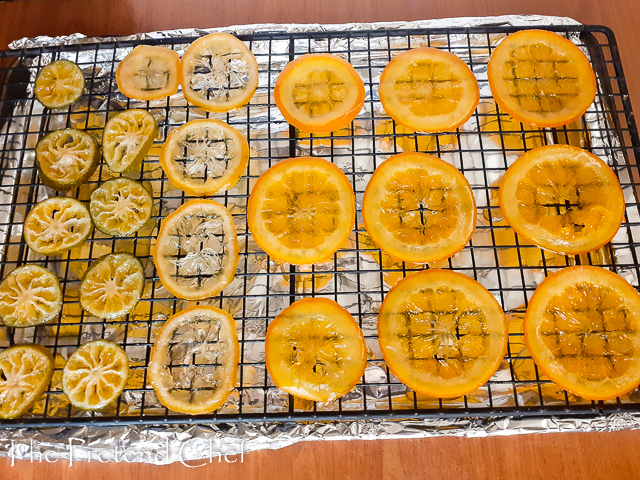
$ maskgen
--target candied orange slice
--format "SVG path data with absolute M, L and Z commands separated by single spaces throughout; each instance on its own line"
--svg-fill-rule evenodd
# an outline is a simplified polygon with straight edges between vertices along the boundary
M 395 285 L 386 296 L 380 309 L 378 321 L 379 342 L 385 361 L 400 381 L 415 391 L 432 397 L 451 398 L 471 393 L 487 382 L 497 370 L 506 352 L 508 337 L 508 323 L 500 306 L 492 294 L 477 282 L 462 274 L 446 270 L 433 269 L 410 275 Z
M 76 102 L 81 96 L 83 92 L 85 84 L 84 76 L 77 64 L 68 60 L 57 60 L 47 65 L 39 72 L 34 85 L 34 93 L 39 102 L 45 107 L 57 109 L 68 106 Z
M 479 103 L 479 87 L 476 78 L 465 62 L 455 55 L 449 52 L 429 47 L 420 47 L 402 53 L 393 58 L 384 69 L 380 77 L 379 92 L 380 100 L 385 110 L 396 122 L 416 131 L 429 132 L 453 131 L 468 120 Z
M 306 54 L 288 63 L 278 77 L 274 90 L 274 100 L 286 120 L 292 125 L 305 132 L 315 133 L 332 132 L 345 127 L 357 116 L 364 104 L 365 92 L 362 80 L 351 64 L 338 56 L 327 54 Z
M 188 308 L 170 317 L 160 331 L 151 351 L 148 369 L 148 378 L 162 404 L 173 411 L 191 414 L 211 413 L 223 405 L 236 385 L 240 351 L 234 319 L 226 312 L 211 306 L 200 305 Z
M 168 48 L 157 46 L 141 45 L 134 48 L 119 64 L 116 70 L 116 79 L 120 92 L 130 98 L 138 100 L 153 100 L 176 94 L 180 82 L 179 67 L 180 59 L 178 53 Z
M 350 313 L 332 300 L 321 298 L 305 298 L 294 303 L 281 312 L 269 325 L 265 340 L 265 358 L 267 369 L 273 381 L 278 388 L 297 397 L 318 402 L 328 402 L 343 396 L 353 389 L 363 375 L 366 367 L 366 346 L 362 331 Z
M 237 236 L 232 216 L 224 206 L 212 200 L 191 200 L 169 215 L 162 221 L 156 242 L 153 259 L 160 279 L 167 290 L 179 298 L 191 300 L 201 300 L 215 296 L 233 280 L 239 259 Z
M 576 45 L 556 33 L 540 30 L 526 30 L 511 34 L 501 41 L 492 54 L 488 66 L 488 78 L 492 93 L 499 106 L 513 117 L 525 123 L 542 127 L 554 127 L 567 124 L 580 117 L 593 102 L 596 94 L 596 77 L 587 57 Z
M 363 200 L 363 218 L 366 230 L 377 246 L 390 255 L 403 260 L 415 262 L 435 262 L 450 257 L 464 248 L 474 232 L 476 219 L 476 205 L 470 185 L 464 176 L 453 166 L 436 157 L 421 153 L 404 153 L 389 158 L 376 169 L 367 186 Z
M 345 174 L 335 165 L 321 158 L 301 157 L 284 160 L 274 165 L 258 179 L 251 193 L 247 208 L 247 222 L 256 243 L 269 255 L 279 260 L 295 264 L 309 264 L 321 261 L 335 253 L 347 239 L 355 223 L 355 199 L 352 187 Z
M 634 287 L 618 275 L 603 268 L 590 266 L 575 266 L 565 268 L 548 276 L 537 288 L 531 298 L 525 315 L 524 326 L 525 342 L 536 364 L 549 379 L 569 391 L 586 398 L 596 400 L 611 399 L 631 391 L 640 384 L 640 296 Z
M 567 145 L 551 145 L 537 148 L 523 155 L 510 166 L 502 180 L 499 191 L 500 207 L 509 225 L 520 235 L 540 247 L 561 254 L 581 254 L 597 249 L 608 243 L 618 231 L 624 215 L 625 203 L 622 190 L 614 172 L 607 164 L 594 155 L 579 148 Z

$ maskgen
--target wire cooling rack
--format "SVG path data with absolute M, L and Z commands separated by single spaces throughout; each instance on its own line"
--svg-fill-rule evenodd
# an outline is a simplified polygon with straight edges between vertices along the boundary
M 608 28 L 596 26 L 548 27 L 577 43 L 589 54 L 598 78 L 597 100 L 579 121 L 558 129 L 532 130 L 511 120 L 496 107 L 487 83 L 486 68 L 490 52 L 505 35 L 522 28 L 505 27 L 281 33 L 259 33 L 240 36 L 258 58 L 260 85 L 250 104 L 229 114 L 211 114 L 188 104 L 181 93 L 155 102 L 132 102 L 118 92 L 114 76 L 118 62 L 138 44 L 164 45 L 181 53 L 196 38 L 166 38 L 155 40 L 107 42 L 0 52 L 0 149 L 1 163 L 0 220 L 1 278 L 25 262 L 35 262 L 56 271 L 64 292 L 64 309 L 55 323 L 26 329 L 0 328 L 0 347 L 32 341 L 49 347 L 57 360 L 52 384 L 31 411 L 20 419 L 0 422 L 0 427 L 76 425 L 93 425 L 334 420 L 515 415 L 583 415 L 640 410 L 640 393 L 635 392 L 608 402 L 592 402 L 566 392 L 541 375 L 523 344 L 522 321 L 527 302 L 539 282 L 549 273 L 566 265 L 593 264 L 611 268 L 637 287 L 640 276 L 638 257 L 640 219 L 636 194 L 639 178 L 637 163 L 640 145 L 614 35 Z M 435 266 L 457 270 L 479 281 L 496 296 L 510 319 L 509 348 L 504 361 L 492 380 L 472 394 L 454 399 L 432 399 L 415 394 L 390 374 L 378 347 L 376 325 L 378 308 L 390 287 L 407 274 L 426 266 L 394 261 L 374 247 L 361 224 L 361 200 L 367 183 L 376 166 L 393 154 L 415 150 L 434 154 L 457 166 L 471 183 L 477 202 L 478 227 L 471 241 L 461 253 Z M 239 234 L 240 260 L 235 281 L 220 295 L 206 302 L 229 311 L 235 318 L 242 351 L 237 386 L 225 405 L 211 415 L 189 416 L 169 411 L 160 404 L 146 377 L 146 367 L 155 336 L 167 317 L 189 305 L 165 291 L 150 259 L 159 224 L 168 214 L 190 198 L 168 182 L 158 163 L 158 151 L 171 130 L 192 119 L 216 117 L 239 129 L 248 138 L 252 156 L 247 173 L 229 192 L 212 197 L 230 208 Z M 58 257 L 45 257 L 32 253 L 22 239 L 22 219 L 38 200 L 57 194 L 40 183 L 34 164 L 34 146 L 45 133 L 65 126 L 86 130 L 98 137 L 111 113 L 126 108 L 146 108 L 157 118 L 161 130 L 140 171 L 127 176 L 144 181 L 154 192 L 155 214 L 150 223 L 130 239 L 115 239 L 95 231 L 85 245 Z M 502 219 L 496 202 L 498 180 L 505 170 L 523 151 L 548 143 L 569 143 L 591 150 L 612 165 L 620 180 L 628 204 L 623 225 L 611 244 L 593 253 L 573 257 L 552 255 L 518 239 Z M 328 262 L 299 268 L 271 260 L 257 246 L 246 229 L 245 209 L 250 190 L 261 173 L 280 159 L 308 154 L 329 159 L 345 171 L 355 190 L 358 214 L 350 240 Z M 308 295 L 331 298 L 349 310 L 363 328 L 368 348 L 368 367 L 361 381 L 349 395 L 324 405 L 290 397 L 272 384 L 264 365 L 264 337 L 268 323 L 288 305 Z M 454 132 L 435 135 L 418 135 L 398 127 L 383 111 L 376 92 L 381 71 L 394 55 L 419 44 L 450 50 L 467 62 L 479 80 L 482 95 L 479 108 L 467 123 Z M 288 62 L 308 52 L 330 52 L 349 60 L 363 78 L 366 91 L 365 107 L 350 127 L 329 135 L 306 136 L 287 124 L 274 104 L 272 92 L 277 76 Z M 66 358 L 80 345 L 96 338 L 110 338 L 124 347 L 131 361 L 131 377 L 118 401 L 101 412 L 89 413 L 70 407 L 59 382 Z M 136 254 L 146 267 L 147 281 L 144 297 L 134 312 L 119 321 L 105 321 L 83 314 L 76 298 L 81 276 L 92 259 L 118 250 Z M 33 81 L 40 67 L 61 57 L 77 62 L 87 77 L 85 95 L 73 107 L 60 111 L 45 110 L 33 97 Z M 103 162 L 91 180 L 68 194 L 85 202 L 98 184 L 112 176 Z

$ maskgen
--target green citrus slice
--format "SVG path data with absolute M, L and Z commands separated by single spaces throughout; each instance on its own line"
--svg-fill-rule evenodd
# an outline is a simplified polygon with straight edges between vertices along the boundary
M 73 62 L 66 60 L 59 60 L 51 63 L 43 68 L 36 77 L 34 93 L 39 102 L 44 106 L 48 108 L 60 108 L 68 106 L 74 103 L 79 99 L 83 92 L 85 83 L 83 74 L 79 67 Z
M 118 113 L 108 121 L 103 132 L 102 146 L 104 159 L 112 172 L 119 173 L 130 171 L 138 167 L 152 146 L 158 131 L 158 127 L 154 117 L 148 111 L 140 109 L 131 109 Z

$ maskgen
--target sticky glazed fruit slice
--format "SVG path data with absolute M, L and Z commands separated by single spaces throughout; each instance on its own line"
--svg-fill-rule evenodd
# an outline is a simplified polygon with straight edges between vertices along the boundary
M 486 383 L 497 370 L 506 352 L 508 339 L 508 323 L 500 306 L 491 293 L 477 282 L 460 273 L 435 269 L 412 274 L 395 285 L 386 296 L 380 309 L 378 321 L 379 342 L 384 358 L 392 372 L 406 385 L 417 392 L 432 397 L 451 398 L 471 393 Z
M 579 148 L 567 145 L 551 145 L 537 148 L 526 153 L 510 166 L 500 183 L 499 194 L 500 208 L 510 226 L 520 235 L 540 247 L 557 253 L 575 255 L 592 251 L 605 245 L 614 237 L 622 222 L 625 208 L 624 196 L 615 173 L 607 164 L 594 155 Z
M 212 200 L 191 200 L 166 217 L 162 222 L 155 245 L 154 260 L 158 275 L 166 289 L 177 297 L 190 300 L 201 300 L 215 296 L 223 290 L 234 278 L 239 258 L 238 254 L 239 250 L 236 231 L 231 213 L 222 205 Z
M 35 81 L 34 93 L 39 102 L 45 107 L 54 109 L 66 107 L 76 102 L 81 96 L 83 92 L 85 83 L 84 76 L 78 65 L 73 62 L 66 60 L 57 60 L 44 67 L 38 74 Z
M 130 109 L 117 114 L 108 121 L 104 129 L 102 142 L 103 156 L 110 170 L 115 173 L 122 173 L 137 169 L 152 146 L 158 132 L 158 127 L 154 117 L 148 111 L 139 109 Z
M 212 119 L 203 119 L 189 122 L 177 129 L 172 131 L 162 148 L 160 163 L 169 180 L 175 185 L 190 195 L 201 196 L 215 195 L 234 186 L 246 170 L 249 159 L 249 147 L 246 138 L 237 130 L 221 121 Z
M 265 342 L 265 358 L 268 371 L 273 381 L 280 389 L 297 397 L 318 402 L 328 402 L 343 396 L 353 389 L 363 375 L 366 367 L 366 346 L 362 331 L 352 316 L 343 308 L 334 301 L 322 298 L 307 298 L 296 302 L 281 312 L 268 327 Z
M 513 117 L 526 124 L 543 127 L 554 127 L 567 124 L 579 118 L 593 102 L 596 94 L 596 77 L 587 57 L 576 45 L 556 33 L 540 30 L 527 30 L 514 33 L 502 40 L 491 55 L 488 66 L 488 78 L 492 93 L 499 106 Z
M 586 266 L 572 266 L 550 275 L 539 285 L 531 298 L 525 315 L 524 328 L 525 342 L 535 362 L 549 379 L 569 391 L 586 398 L 596 400 L 611 399 L 629 392 L 640 384 L 640 296 L 633 286 L 618 275 L 600 267 Z
M 189 102 L 212 112 L 225 112 L 242 106 L 248 103 L 254 94 L 258 86 L 258 66 L 255 57 L 242 41 L 233 36 L 226 33 L 213 33 L 197 39 L 188 47 L 183 56 L 180 64 L 183 92 L 185 97 Z
M 279 260 L 295 264 L 309 264 L 321 261 L 334 254 L 347 239 L 354 225 L 355 219 L 355 199 L 352 187 L 345 174 L 335 165 L 321 158 L 301 157 L 288 159 L 277 163 L 260 176 L 251 193 L 247 208 L 247 223 L 256 242 L 267 254 Z
M 188 308 L 170 317 L 160 331 L 151 351 L 148 369 L 148 378 L 162 404 L 173 411 L 191 414 L 201 414 L 213 412 L 223 405 L 236 385 L 240 351 L 234 319 L 226 312 L 211 306 L 200 305 Z
M 116 70 L 116 79 L 118 87 L 121 93 L 130 98 L 138 100 L 151 100 L 158 99 L 172 95 L 176 93 L 180 82 L 179 67 L 180 59 L 178 53 L 170 49 L 158 46 L 141 45 L 134 48 L 119 64 Z
M 476 206 L 472 190 L 464 175 L 453 166 L 436 157 L 421 153 L 404 153 L 389 158 L 376 169 L 366 188 L 363 200 L 363 218 L 367 232 L 378 247 L 393 257 L 412 262 L 436 262 L 447 258 L 462 250 L 474 233 L 476 221 Z
M 380 76 L 379 94 L 380 100 L 386 112 L 398 123 L 416 131 L 429 132 L 452 131 L 467 121 L 478 106 L 480 95 L 478 83 L 474 75 L 465 62 L 452 53 L 434 48 L 420 47 L 402 53 L 393 58 L 385 68 Z

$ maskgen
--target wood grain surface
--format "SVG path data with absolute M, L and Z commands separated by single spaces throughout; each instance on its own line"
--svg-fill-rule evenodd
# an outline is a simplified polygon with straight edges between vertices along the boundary
M 93 480 L 138 479 L 202 480 L 207 479 L 385 479 L 520 479 L 640 479 L 640 431 L 621 431 L 604 433 L 570 433 L 478 438 L 445 437 L 426 439 L 336 442 L 307 442 L 276 451 L 260 451 L 245 455 L 243 461 L 215 463 L 196 468 L 189 468 L 179 463 L 160 467 L 141 464 L 125 464 L 75 463 L 72 467 L 61 461 L 52 464 L 18 461 L 13 467 L 8 459 L 0 459 L 0 479 L 21 480 L 56 480 L 76 478 Z M 146 31 L 192 27 L 211 27 L 253 23 L 331 23 L 411 20 L 465 16 L 482 16 L 508 14 L 541 14 L 571 17 L 585 24 L 602 24 L 613 28 L 617 38 L 634 109 L 640 112 L 640 62 L 636 59 L 640 40 L 640 0 L 248 0 L 17 0 L 0 3 L 0 48 L 5 48 L 10 41 L 24 36 L 61 35 L 80 32 L 89 36 L 129 34 Z

